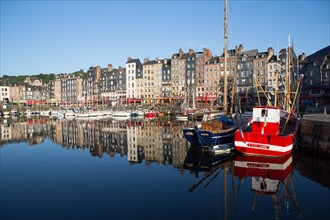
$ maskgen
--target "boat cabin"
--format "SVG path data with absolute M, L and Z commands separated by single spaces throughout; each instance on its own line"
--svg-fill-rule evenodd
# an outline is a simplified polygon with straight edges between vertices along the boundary
M 252 177 L 252 190 L 263 194 L 276 194 L 276 192 L 278 189 L 278 188 L 280 181 L 278 180 L 266 178 L 260 177 Z
M 255 106 L 257 107 L 253 107 L 252 126 L 252 132 L 255 133 L 273 135 L 279 135 L 280 121 L 280 108 L 277 108 L 265 106 Z

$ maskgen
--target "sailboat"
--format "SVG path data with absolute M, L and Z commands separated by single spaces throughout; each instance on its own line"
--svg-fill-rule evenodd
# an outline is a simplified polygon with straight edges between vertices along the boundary
M 292 152 L 293 146 L 295 141 L 295 137 L 298 131 L 300 123 L 300 119 L 296 113 L 294 108 L 299 97 L 299 90 L 303 78 L 302 74 L 297 81 L 296 92 L 291 92 L 290 86 L 290 75 L 289 71 L 290 67 L 290 46 L 288 46 L 286 64 L 286 71 L 285 88 L 283 92 L 284 103 L 283 110 L 278 103 L 278 95 L 281 94 L 278 88 L 278 73 L 276 73 L 276 87 L 273 94 L 265 92 L 255 75 L 255 82 L 257 86 L 257 92 L 259 103 L 259 105 L 253 107 L 252 117 L 235 132 L 235 146 L 238 151 L 245 154 L 250 154 L 275 157 L 280 157 Z M 267 100 L 267 105 L 262 105 L 260 99 L 259 93 L 263 93 Z M 272 95 L 274 98 L 272 103 Z
M 227 152 L 227 149 L 234 149 L 234 134 L 238 127 L 234 120 L 231 116 L 232 116 L 232 112 L 228 113 L 227 98 L 228 89 L 227 70 L 227 62 L 228 52 L 227 47 L 228 37 L 227 6 L 227 0 L 225 0 L 224 3 L 224 98 L 224 106 L 223 115 L 219 118 L 214 119 L 216 120 L 204 121 L 193 126 L 187 127 L 183 129 L 183 133 L 185 137 L 191 144 L 200 148 L 206 148 L 212 152 L 217 153 Z M 226 150 L 221 150 L 223 148 Z
M 189 119 L 189 115 L 193 113 L 197 112 L 201 110 L 201 108 L 197 108 L 195 102 L 195 93 L 194 89 L 189 86 L 189 90 L 187 87 L 187 90 L 185 94 L 183 102 L 180 109 L 176 114 L 175 116 L 176 120 L 183 121 L 188 121 Z

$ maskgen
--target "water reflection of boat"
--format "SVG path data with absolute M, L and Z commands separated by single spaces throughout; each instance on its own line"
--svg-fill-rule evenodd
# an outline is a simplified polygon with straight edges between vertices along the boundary
M 235 165 L 234 174 L 240 178 L 244 178 L 250 176 L 260 176 L 266 178 L 281 180 L 285 179 L 292 170 L 293 166 L 292 154 L 289 154 L 284 157 L 277 158 L 273 157 L 271 158 L 258 156 L 244 155 L 237 156 L 235 160 Z
M 199 172 L 204 171 L 208 172 L 209 174 L 210 175 L 220 167 L 233 160 L 235 156 L 236 155 L 232 152 L 231 152 L 227 154 L 211 154 L 206 151 L 200 149 L 195 147 L 190 147 L 185 159 L 184 164 L 184 168 L 187 169 L 191 170 L 197 177 L 199 173 Z
M 270 196 L 273 200 L 276 218 L 277 220 L 280 213 L 282 201 L 284 198 L 287 209 L 290 202 L 293 202 L 298 212 L 298 215 L 300 215 L 300 211 L 293 186 L 291 176 L 293 168 L 293 158 L 291 154 L 286 155 L 286 156 L 278 158 L 279 157 L 265 157 L 246 155 L 241 155 L 236 157 L 234 165 L 234 175 L 238 177 L 242 180 L 250 176 L 252 182 L 251 184 L 252 190 L 255 194 L 252 206 L 252 210 L 255 210 L 257 203 L 261 196 Z
M 222 181 L 223 179 L 223 186 L 220 187 L 223 188 L 223 219 L 227 219 L 228 212 L 227 182 L 227 173 L 232 172 L 234 159 L 235 159 L 236 155 L 235 153 L 231 152 L 227 154 L 211 154 L 207 151 L 205 151 L 195 147 L 190 147 L 187 155 L 184 162 L 184 168 L 188 169 L 194 173 L 197 179 L 201 171 L 204 171 L 203 177 L 190 187 L 189 192 L 194 192 L 201 184 L 205 189 L 212 184 L 210 183 L 218 182 L 215 180 L 219 179 L 221 174 L 223 174 Z M 218 207 L 218 203 L 216 201 L 216 210 L 221 210 L 221 207 Z M 232 184 L 234 184 L 234 180 L 232 177 Z M 217 194 L 219 194 L 219 189 L 217 189 Z

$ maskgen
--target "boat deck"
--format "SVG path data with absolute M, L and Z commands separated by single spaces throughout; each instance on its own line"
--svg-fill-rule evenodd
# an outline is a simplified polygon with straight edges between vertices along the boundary
M 286 121 L 286 118 L 281 118 L 280 125 L 280 134 L 278 135 L 282 136 L 286 136 L 290 134 L 295 128 L 295 123 L 297 122 L 294 122 L 291 120 L 288 121 L 286 125 L 286 127 L 285 125 Z M 244 131 L 245 132 L 252 132 L 252 123 L 251 125 L 247 127 Z M 285 128 L 283 127 L 285 126 Z

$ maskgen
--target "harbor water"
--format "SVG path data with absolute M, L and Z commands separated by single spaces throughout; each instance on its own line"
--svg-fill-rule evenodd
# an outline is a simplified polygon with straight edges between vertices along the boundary
M 110 119 L 94 120 L 55 120 L 39 118 L 1 119 L 0 160 L 0 219 L 176 219 L 330 219 L 330 168 L 329 159 L 316 154 L 297 149 L 290 155 L 279 160 L 254 157 L 244 157 L 235 152 L 224 155 L 213 155 L 189 145 L 183 136 L 182 129 L 188 122 L 181 122 L 165 117 L 149 119 L 114 120 Z

